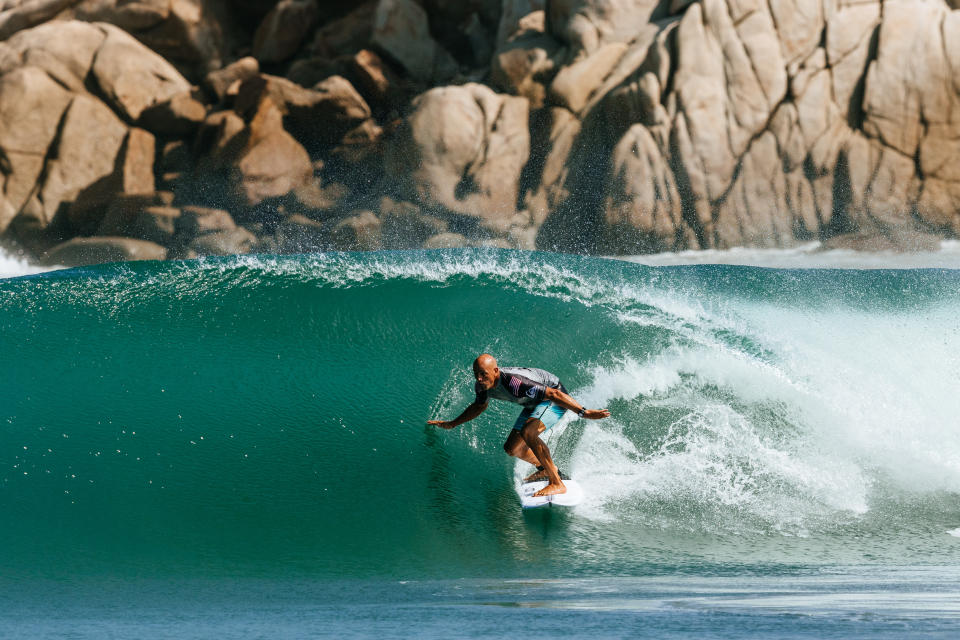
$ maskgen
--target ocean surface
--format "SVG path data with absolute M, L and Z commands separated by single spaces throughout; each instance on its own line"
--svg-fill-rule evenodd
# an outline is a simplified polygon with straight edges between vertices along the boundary
M 523 636 L 729 638 L 957 638 L 960 620 L 960 269 L 814 268 L 787 255 L 789 268 L 710 264 L 684 265 L 681 253 L 649 263 L 517 251 L 462 250 L 240 257 L 108 265 L 37 273 L 7 258 L 0 301 L 0 637 L 35 638 L 501 638 Z M 561 467 L 585 487 L 587 499 L 573 510 L 520 511 L 516 488 L 530 467 L 505 455 L 501 447 L 518 410 L 502 402 L 452 432 L 425 426 L 428 419 L 452 419 L 472 401 L 471 361 L 480 352 L 492 352 L 504 366 L 538 366 L 557 373 L 577 400 L 613 414 L 605 421 L 569 420 L 552 430 L 548 441 Z

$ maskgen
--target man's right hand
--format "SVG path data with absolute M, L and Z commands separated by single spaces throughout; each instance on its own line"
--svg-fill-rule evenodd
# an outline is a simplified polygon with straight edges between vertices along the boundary
M 452 422 L 439 420 L 431 420 L 426 422 L 427 424 L 439 427 L 445 429 L 451 429 L 456 426 Z

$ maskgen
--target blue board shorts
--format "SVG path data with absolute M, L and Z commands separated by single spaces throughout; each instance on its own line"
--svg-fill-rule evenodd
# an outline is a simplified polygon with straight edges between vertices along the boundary
M 521 412 L 513 426 L 513 430 L 520 431 L 529 419 L 534 418 L 541 421 L 545 427 L 545 431 L 556 425 L 566 412 L 566 409 L 548 400 L 540 403 L 534 407 L 525 409 Z

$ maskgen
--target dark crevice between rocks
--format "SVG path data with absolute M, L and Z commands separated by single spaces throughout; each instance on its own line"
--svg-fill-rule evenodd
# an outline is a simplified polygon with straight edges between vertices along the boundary
M 866 81 L 871 64 L 876 60 L 878 51 L 880 24 L 877 24 L 870 35 L 868 50 L 863 69 L 850 97 L 847 107 L 847 122 L 850 129 L 861 130 L 866 116 L 864 104 Z
M 480 190 L 472 174 L 473 163 L 469 163 L 464 168 L 460 179 L 454 188 L 454 196 L 458 201 L 462 201 L 473 194 L 479 193 Z
M 483 137 L 483 143 L 480 156 L 481 160 L 481 164 L 485 164 L 489 156 L 489 145 L 491 135 L 499 130 L 501 120 L 506 103 L 506 99 L 500 101 L 500 103 L 497 108 L 497 111 L 492 120 L 491 130 L 489 134 Z M 478 99 L 477 103 L 480 108 L 482 113 L 486 116 L 486 112 Z
M 706 248 L 706 231 L 697 216 L 695 202 L 695 195 L 690 183 L 690 179 L 685 165 L 680 159 L 679 146 L 675 138 L 676 132 L 675 128 L 671 130 L 669 164 L 670 169 L 673 174 L 678 194 L 680 199 L 681 219 L 693 233 L 700 248 Z
M 733 21 L 733 25 L 734 29 L 735 29 L 757 12 L 757 9 L 751 9 L 738 19 Z
M 516 211 L 522 211 L 525 207 L 525 202 L 529 194 L 535 191 L 541 184 L 547 156 L 551 148 L 550 137 L 552 126 L 552 116 L 549 108 L 544 108 L 531 111 L 528 117 L 528 129 L 530 133 L 530 151 L 528 159 L 520 173 Z
M 664 42 L 668 57 L 667 79 L 665 85 L 661 87 L 660 96 L 660 104 L 667 110 L 667 100 L 674 90 L 674 85 L 677 72 L 678 47 L 677 40 L 679 28 L 673 28 L 667 35 Z M 656 38 L 652 46 L 656 46 Z
M 110 34 L 102 29 L 101 30 L 104 34 L 104 40 L 94 53 L 91 60 L 87 75 L 83 78 L 83 88 L 108 108 L 123 122 L 127 124 L 132 124 L 131 120 L 118 107 L 116 101 L 106 94 L 96 77 L 93 71 L 104 43 Z M 74 91 L 68 87 L 68 90 Z
M 595 254 L 602 250 L 604 206 L 604 191 L 601 187 L 610 171 L 614 136 L 600 110 L 595 110 L 585 122 L 567 162 L 569 170 L 568 181 L 570 195 L 548 216 L 541 227 L 536 239 L 537 249 L 572 253 Z
M 825 227 L 824 216 L 819 203 L 816 197 L 816 189 L 814 184 L 818 177 L 817 173 L 813 165 L 813 160 L 808 152 L 804 157 L 801 166 L 801 171 L 804 179 L 810 187 L 812 196 L 814 213 L 817 220 L 817 228 L 816 233 L 819 235 Z M 813 233 L 811 230 L 809 239 L 813 239 Z
M 923 141 L 927 138 L 929 130 L 929 124 L 926 120 L 921 109 L 920 117 L 922 132 L 918 139 L 919 141 L 912 158 L 914 165 L 915 176 L 921 183 L 924 179 L 924 172 L 922 168 L 921 157 L 921 149 L 923 145 Z
M 791 187 L 791 182 L 787 180 L 788 170 L 787 158 L 781 153 L 781 171 L 784 177 L 785 193 L 785 201 L 788 211 L 792 215 L 791 226 L 791 232 L 794 238 L 802 242 L 808 242 L 815 239 L 815 231 L 808 229 L 801 213 L 802 202 L 798 199 L 794 201 L 796 193 Z M 822 218 L 815 204 L 814 209 L 817 219 L 817 232 L 822 226 Z M 810 188 L 812 194 L 813 188 L 811 183 Z
M 674 0 L 660 0 L 654 8 L 649 17 L 649 22 L 654 23 L 663 21 L 669 19 L 673 16 L 672 8 L 674 4 Z M 685 12 L 687 7 L 682 7 L 681 13 Z
M 68 85 L 55 75 L 44 69 L 45 75 L 55 83 L 65 90 L 70 93 L 74 93 L 74 89 Z
M 836 163 L 833 170 L 832 201 L 832 210 L 830 222 L 826 227 L 821 227 L 821 241 L 834 236 L 856 231 L 858 227 L 850 210 L 852 199 L 852 191 L 847 150 L 841 150 L 838 154 Z
M 739 178 L 743 167 L 743 158 L 747 152 L 745 152 L 736 162 L 730 182 L 721 194 L 710 202 L 712 236 L 713 248 L 727 248 L 721 246 L 720 229 L 720 216 L 721 208 L 727 201 L 734 189 L 737 187 Z M 744 238 L 745 232 L 743 221 L 744 214 L 749 214 L 748 210 L 747 212 L 736 212 L 739 214 L 734 216 L 736 221 L 740 238 Z
M 50 247 L 74 235 L 66 215 L 67 203 L 61 203 L 49 223 L 44 226 L 45 221 L 24 217 L 22 207 L 12 220 L 9 228 L 19 242 L 30 249 L 38 259 Z M 44 155 L 41 170 L 29 195 L 25 200 L 24 209 L 33 199 L 42 207 L 43 203 L 42 186 L 46 183 L 51 162 L 58 157 L 59 150 L 67 115 L 73 103 L 72 97 L 60 115 L 54 135 Z

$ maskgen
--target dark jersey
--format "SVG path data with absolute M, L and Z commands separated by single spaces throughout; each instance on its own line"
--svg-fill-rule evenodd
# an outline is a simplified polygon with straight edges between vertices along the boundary
M 477 382 L 475 386 L 476 397 L 475 404 L 486 404 L 490 398 L 520 404 L 526 407 L 531 407 L 535 406 L 544 400 L 547 387 L 567 392 L 557 376 L 542 369 L 519 367 L 514 368 L 500 368 L 500 375 L 496 385 L 488 390 L 482 389 Z

